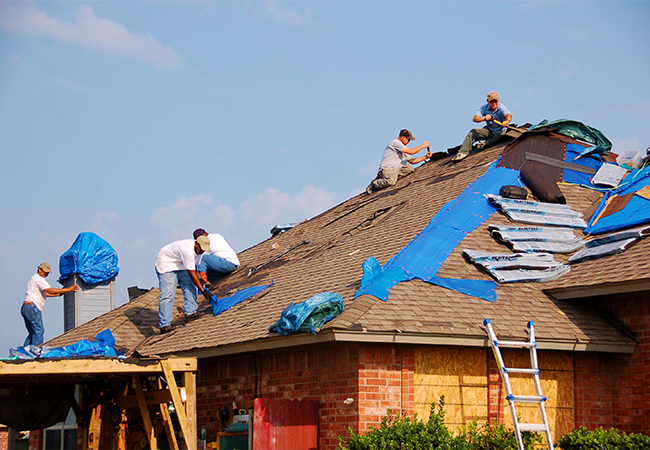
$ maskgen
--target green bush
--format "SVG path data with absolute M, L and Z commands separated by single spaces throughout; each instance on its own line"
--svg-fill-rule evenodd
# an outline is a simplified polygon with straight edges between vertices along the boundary
M 650 437 L 639 434 L 634 434 L 626 435 L 626 433 L 614 428 L 606 430 L 601 427 L 590 431 L 586 427 L 582 426 L 580 428 L 569 433 L 561 437 L 558 442 L 558 446 L 565 450 L 650 450 Z
M 474 421 L 466 427 L 460 427 L 457 436 L 446 427 L 444 420 L 444 395 L 439 400 L 437 409 L 435 403 L 431 404 L 430 417 L 426 423 L 418 419 L 417 414 L 412 418 L 407 417 L 405 413 L 394 414 L 392 410 L 388 410 L 388 415 L 383 417 L 378 428 L 373 427 L 364 435 L 357 434 L 349 427 L 350 442 L 339 436 L 338 450 L 418 450 L 422 449 L 433 450 L 513 450 L 517 449 L 514 431 L 505 426 L 494 423 L 488 423 L 481 425 Z M 523 432 L 522 436 L 526 447 L 532 449 L 535 444 L 541 442 L 542 437 L 536 433 Z

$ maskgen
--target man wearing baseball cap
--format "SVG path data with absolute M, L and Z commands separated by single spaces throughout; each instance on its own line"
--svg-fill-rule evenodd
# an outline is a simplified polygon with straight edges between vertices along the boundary
M 205 291 L 197 274 L 196 266 L 200 263 L 202 254 L 210 249 L 210 242 L 207 236 L 200 236 L 195 240 L 187 239 L 173 242 L 163 247 L 158 253 L 156 257 L 155 267 L 159 282 L 160 295 L 159 300 L 159 326 L 161 334 L 172 331 L 173 308 L 176 289 L 179 284 L 184 296 L 184 302 L 185 320 L 189 321 L 198 318 L 197 289 L 209 300 L 211 295 L 209 291 Z
M 206 251 L 197 267 L 198 275 L 203 283 L 218 279 L 233 272 L 239 267 L 240 263 L 238 258 L 235 252 L 221 235 L 217 233 L 209 233 L 200 227 L 193 232 L 193 236 L 196 240 L 200 236 L 207 236 L 210 242 L 210 250 Z
M 409 142 L 416 139 L 408 129 L 402 129 L 399 134 L 398 138 L 391 141 L 386 147 L 382 158 L 377 176 L 366 188 L 366 193 L 370 194 L 374 191 L 395 185 L 398 179 L 412 173 L 415 169 L 409 164 L 417 164 L 432 156 L 432 153 L 428 150 L 426 155 L 412 159 L 411 156 L 416 154 L 425 148 L 429 148 L 429 142 L 425 141 L 420 146 L 412 148 L 406 147 Z
M 486 147 L 495 143 L 502 139 L 505 135 L 506 128 L 512 120 L 512 115 L 506 106 L 500 103 L 499 94 L 495 91 L 490 91 L 487 96 L 487 103 L 481 106 L 473 118 L 473 122 L 477 123 L 486 122 L 485 127 L 473 129 L 468 133 L 458 153 L 453 157 L 451 161 L 456 162 L 460 161 L 468 156 L 474 142 L 481 141 L 476 146 L 478 150 L 482 150 Z
M 28 335 L 22 346 L 32 345 L 37 346 L 42 344 L 44 339 L 44 328 L 42 318 L 42 312 L 47 297 L 53 297 L 60 296 L 68 292 L 78 291 L 79 285 L 75 284 L 67 288 L 52 288 L 46 280 L 51 271 L 50 263 L 44 262 L 38 266 L 36 274 L 31 277 L 27 284 L 25 297 L 21 309 L 21 314 L 24 320 Z

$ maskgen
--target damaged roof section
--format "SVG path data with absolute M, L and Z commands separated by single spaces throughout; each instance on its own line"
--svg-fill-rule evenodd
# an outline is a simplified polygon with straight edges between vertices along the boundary
M 212 291 L 221 298 L 248 287 L 273 284 L 268 289 L 214 317 L 207 301 L 199 305 L 204 316 L 166 335 L 157 335 L 158 289 L 152 290 L 122 306 L 51 341 L 48 345 L 65 345 L 110 327 L 117 341 L 128 353 L 144 356 L 178 354 L 207 356 L 336 340 L 425 343 L 452 345 L 485 345 L 485 332 L 480 326 L 487 316 L 520 339 L 526 336 L 521 324 L 534 319 L 540 348 L 580 351 L 633 352 L 636 342 L 610 324 L 598 311 L 564 300 L 592 294 L 594 290 L 609 286 L 649 290 L 650 262 L 647 257 L 650 240 L 641 239 L 621 254 L 571 265 L 571 271 L 548 283 L 495 283 L 493 276 L 463 258 L 463 249 L 495 254 L 509 254 L 511 245 L 490 235 L 496 229 L 518 226 L 504 214 L 493 209 L 488 216 L 475 220 L 476 206 L 454 220 L 447 215 L 456 200 L 503 155 L 498 168 L 517 173 L 523 167 L 544 167 L 544 180 L 533 193 L 534 200 L 551 199 L 557 206 L 563 204 L 589 221 L 601 203 L 604 192 L 587 186 L 600 161 L 593 157 L 575 158 L 591 145 L 546 129 L 528 133 L 523 128 L 513 142 L 485 149 L 456 164 L 449 164 L 449 156 L 423 164 L 411 175 L 399 180 L 396 185 L 370 195 L 360 194 L 239 254 L 241 265 L 237 271 L 215 283 Z M 316 335 L 282 336 L 268 331 L 290 303 L 298 303 L 322 292 L 334 292 L 344 298 L 345 309 Z M 404 260 L 406 247 L 417 248 L 422 234 L 437 216 L 450 230 L 456 221 L 460 230 L 431 262 L 435 277 L 458 283 L 432 284 L 425 275 L 419 279 Z M 373 295 L 358 295 L 364 278 L 363 263 L 373 257 L 382 269 L 394 267 L 407 275 L 407 279 L 390 287 L 385 302 Z M 471 281 L 493 286 L 496 302 L 463 293 L 455 287 Z M 476 204 L 488 204 L 483 194 L 498 195 L 500 185 L 518 183 L 518 177 L 497 178 L 487 192 L 469 191 Z M 180 321 L 183 297 L 179 290 L 175 300 L 175 321 Z M 553 260 L 568 266 L 569 253 L 556 253 Z M 581 242 L 585 237 L 578 228 L 570 231 Z M 427 249 L 425 257 L 434 257 Z M 472 227 L 462 228 L 472 220 Z

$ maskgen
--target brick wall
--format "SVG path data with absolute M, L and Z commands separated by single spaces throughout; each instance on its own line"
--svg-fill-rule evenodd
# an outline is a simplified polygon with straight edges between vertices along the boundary
M 636 351 L 633 355 L 599 354 L 586 354 L 576 355 L 575 381 L 576 391 L 576 426 L 584 425 L 591 429 L 601 426 L 617 428 L 628 433 L 650 433 L 650 296 L 647 292 L 606 298 L 596 298 L 591 300 L 591 304 L 597 303 L 602 310 L 615 316 L 636 335 L 639 341 Z
M 6 450 L 8 447 L 8 428 L 4 426 L 0 425 L 0 450 Z
M 206 427 L 208 441 L 214 441 L 221 428 L 218 413 L 219 407 L 231 410 L 233 401 L 241 408 L 251 408 L 255 397 L 274 399 L 306 399 L 319 401 L 319 449 L 324 450 L 334 450 L 338 443 L 338 436 L 348 437 L 348 426 L 358 432 L 367 430 L 370 425 L 376 425 L 390 407 L 398 413 L 404 405 L 408 405 L 407 414 L 413 414 L 413 351 L 396 346 L 365 344 L 333 344 L 327 347 L 312 347 L 280 352 L 241 355 L 199 361 L 199 369 L 197 379 L 197 428 Z M 355 401 L 350 405 L 345 405 L 344 400 L 351 398 Z

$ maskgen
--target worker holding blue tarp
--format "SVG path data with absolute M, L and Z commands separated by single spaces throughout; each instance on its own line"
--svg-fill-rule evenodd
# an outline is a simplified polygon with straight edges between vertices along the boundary
M 42 318 L 42 312 L 47 297 L 53 297 L 60 296 L 69 292 L 76 292 L 80 287 L 76 284 L 66 288 L 52 288 L 46 280 L 51 271 L 50 263 L 44 262 L 37 267 L 37 273 L 30 278 L 27 285 L 25 297 L 21 309 L 21 314 L 24 320 L 28 333 L 28 335 L 24 342 L 23 346 L 31 345 L 35 346 L 42 345 L 44 338 L 44 328 Z
M 399 134 L 398 138 L 391 141 L 386 147 L 382 158 L 377 176 L 366 188 L 366 193 L 370 194 L 374 191 L 389 187 L 395 185 L 398 179 L 412 173 L 415 169 L 410 165 L 419 163 L 432 156 L 431 150 L 428 150 L 426 155 L 421 157 L 413 158 L 411 156 L 416 154 L 425 148 L 429 149 L 429 142 L 425 141 L 419 146 L 412 148 L 405 146 L 411 141 L 416 139 L 408 129 L 402 129 Z
M 200 236 L 195 240 L 188 239 L 172 242 L 161 249 L 156 257 L 155 268 L 159 281 L 160 296 L 159 301 L 159 326 L 161 334 L 172 331 L 173 306 L 176 289 L 179 284 L 184 296 L 184 305 L 185 319 L 189 321 L 198 318 L 197 289 L 201 291 L 208 301 L 212 294 L 203 287 L 197 273 L 196 267 L 200 263 L 202 254 L 210 249 L 210 242 L 207 236 Z
M 486 122 L 486 125 L 482 128 L 476 128 L 471 130 L 467 135 L 459 151 L 451 160 L 455 162 L 460 161 L 468 156 L 474 142 L 483 141 L 477 144 L 477 149 L 480 150 L 501 140 L 505 135 L 507 127 L 512 122 L 512 115 L 506 106 L 500 102 L 499 96 L 496 91 L 490 91 L 487 96 L 487 103 L 481 106 L 472 119 L 476 123 Z

